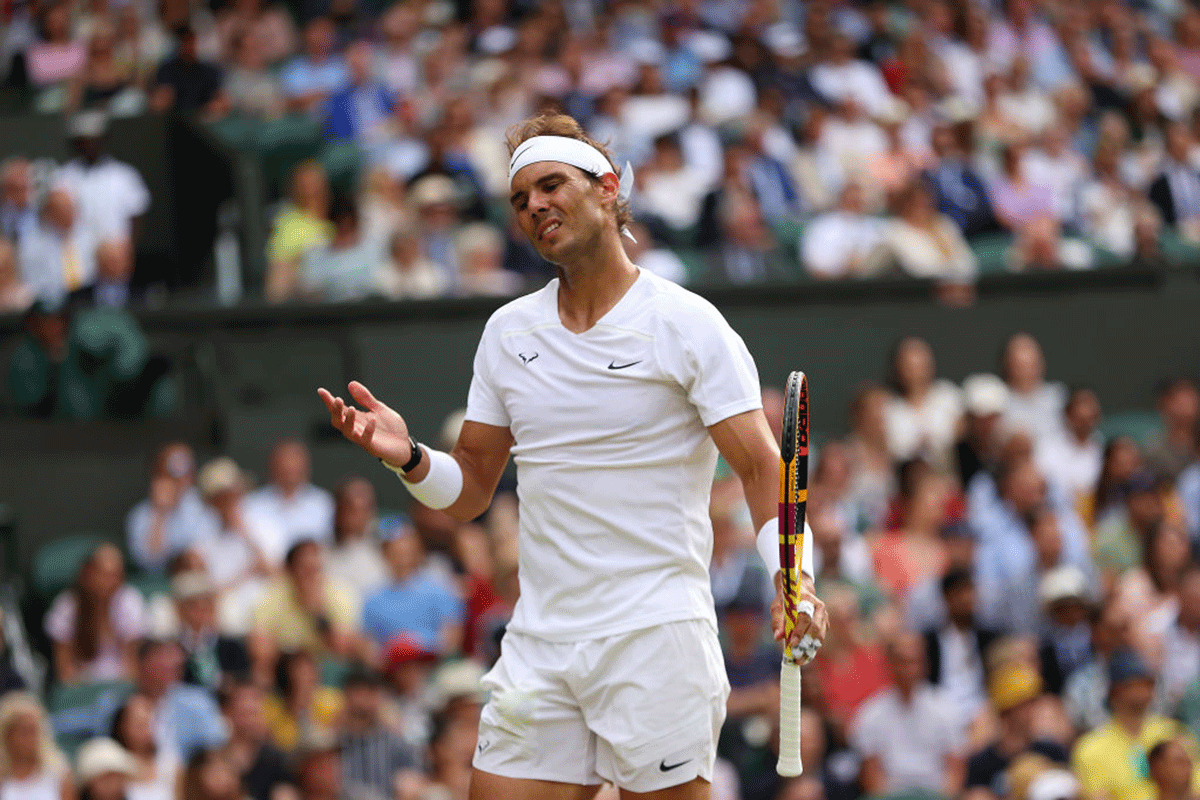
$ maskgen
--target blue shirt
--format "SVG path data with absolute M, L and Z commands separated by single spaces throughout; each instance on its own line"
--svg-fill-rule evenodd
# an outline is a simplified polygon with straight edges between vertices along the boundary
M 463 601 L 432 576 L 419 572 L 406 581 L 395 583 L 376 592 L 364 604 L 362 630 L 383 647 L 397 633 L 406 633 L 420 640 L 424 646 L 434 651 L 440 650 L 440 633 L 446 624 L 461 624 L 465 618 L 465 607 Z
M 141 569 L 152 572 L 161 572 L 172 558 L 203 539 L 219 532 L 219 527 L 215 515 L 204 503 L 196 489 L 190 487 L 184 493 L 175 507 L 169 511 L 164 522 L 163 547 L 159 553 L 151 553 L 148 548 L 151 526 L 154 513 L 149 500 L 144 500 L 130 511 L 126 520 L 126 530 L 131 558 Z
M 349 83 L 350 75 L 344 61 L 339 57 L 334 57 L 320 64 L 315 64 L 306 58 L 297 56 L 283 68 L 281 75 L 281 85 L 286 96 L 292 98 L 314 93 L 331 94 Z

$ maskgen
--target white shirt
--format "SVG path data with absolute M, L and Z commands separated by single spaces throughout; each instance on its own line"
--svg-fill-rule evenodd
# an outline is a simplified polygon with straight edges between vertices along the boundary
M 1038 444 L 1035 450 L 1035 460 L 1043 475 L 1072 498 L 1094 490 L 1101 470 L 1104 438 L 1097 431 L 1083 443 L 1078 442 L 1074 435 L 1064 432 L 1047 438 Z
M 852 60 L 842 65 L 820 64 L 813 68 L 811 75 L 812 86 L 824 96 L 835 102 L 852 99 L 870 116 L 878 116 L 887 110 L 894 99 L 885 82 L 879 69 L 871 63 L 859 60 Z
M 883 228 L 880 219 L 838 210 L 816 217 L 806 230 L 801 245 L 801 260 L 806 270 L 813 274 L 831 278 L 848 276 L 858 266 L 862 265 L 876 245 L 881 241 Z
M 895 460 L 902 461 L 921 456 L 939 468 L 947 464 L 950 450 L 954 444 L 958 421 L 963 411 L 961 390 L 950 381 L 939 379 L 933 383 L 923 403 L 915 407 L 902 398 L 895 396 L 889 398 L 884 413 L 888 449 Z
M 1162 660 L 1160 672 L 1160 687 L 1164 694 L 1168 708 L 1174 708 L 1182 698 L 1187 688 L 1200 674 L 1200 637 L 1182 627 L 1176 618 L 1164 631 L 1162 637 Z
M 961 631 L 953 625 L 947 625 L 938 632 L 941 646 L 941 684 L 946 703 L 955 716 L 960 731 L 964 731 L 985 704 L 983 667 L 977 649 L 977 639 L 973 631 Z
M 465 418 L 512 431 L 520 506 L 519 572 L 521 591 L 509 629 L 554 641 L 571 641 L 612 635 L 672 621 L 700 618 L 715 622 L 708 572 L 712 548 L 709 495 L 718 453 L 706 427 L 761 406 L 758 371 L 742 340 L 709 302 L 642 269 L 637 279 L 620 301 L 586 332 L 575 334 L 563 327 L 558 314 L 558 280 L 497 310 L 488 322 L 477 351 Z
M 39 224 L 32 227 L 21 237 L 18 247 L 18 260 L 22 279 L 34 292 L 39 299 L 54 301 L 63 299 L 71 289 L 91 285 L 95 278 L 95 258 L 96 242 L 82 225 L 76 224 L 66 237 L 55 229 Z M 68 286 L 64 270 L 64 262 L 68 244 L 74 245 L 79 270 L 77 287 Z
M 1046 382 L 1027 394 L 1018 393 L 1010 387 L 1009 399 L 1002 417 L 1004 424 L 1009 431 L 1024 430 L 1033 438 L 1035 445 L 1045 439 L 1049 439 L 1061 435 L 1063 430 L 1062 415 L 1067 397 L 1066 388 L 1061 383 Z
M 332 544 L 325 550 L 324 569 L 326 576 L 333 581 L 355 590 L 361 598 L 366 598 L 390 582 L 391 574 L 382 553 L 379 541 L 372 535 L 363 535 L 342 544 Z
M 268 484 L 245 496 L 245 507 L 250 512 L 274 519 L 277 525 L 283 529 L 287 540 L 286 548 L 303 539 L 314 539 L 320 542 L 330 541 L 332 537 L 334 510 L 334 502 L 331 493 L 311 484 L 302 485 L 289 499 L 275 486 Z
M 248 577 L 240 580 L 254 564 L 254 557 L 250 548 L 240 535 L 233 531 L 223 530 L 217 535 L 210 537 L 198 544 L 197 548 L 203 556 L 211 579 L 218 587 L 231 587 L 222 593 L 218 608 L 219 626 L 222 632 L 232 635 L 244 634 L 249 629 L 250 615 L 266 585 L 266 581 L 261 577 Z M 243 522 L 250 536 L 270 565 L 280 566 L 289 544 L 286 534 L 274 518 L 255 511 L 243 499 L 242 508 Z
M 880 760 L 889 790 L 893 792 L 923 790 L 941 795 L 945 770 L 945 758 L 961 750 L 961 742 L 947 700 L 930 685 L 922 685 L 915 690 L 910 705 L 905 705 L 894 686 L 883 690 L 864 703 L 853 722 L 850 734 L 851 745 L 864 757 L 877 756 Z
M 0 800 L 61 800 L 61 786 L 65 775 L 47 770 L 43 771 L 24 780 L 19 780 L 9 777 L 0 780 Z
M 111 237 L 130 237 L 132 232 L 132 219 L 146 212 L 150 205 L 151 197 L 144 181 L 135 168 L 110 157 L 102 157 L 95 165 L 87 166 L 79 158 L 69 162 L 56 174 L 56 182 L 69 187 L 77 201 L 82 225 L 99 240 Z

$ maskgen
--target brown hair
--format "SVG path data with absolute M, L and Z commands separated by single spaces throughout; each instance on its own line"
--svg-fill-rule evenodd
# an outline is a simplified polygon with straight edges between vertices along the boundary
M 620 175 L 606 146 L 591 138 L 574 117 L 553 111 L 545 111 L 509 128 L 506 135 L 506 141 L 510 157 L 518 146 L 529 139 L 539 136 L 560 136 L 580 140 L 590 145 L 603 154 L 613 168 L 614 173 Z M 632 212 L 629 201 L 617 198 L 612 206 L 618 231 L 628 225 L 632 219 Z M 592 181 L 599 182 L 599 178 L 585 172 Z

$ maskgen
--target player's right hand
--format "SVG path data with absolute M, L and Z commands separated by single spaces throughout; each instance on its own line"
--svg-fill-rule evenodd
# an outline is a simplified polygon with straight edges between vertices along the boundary
M 331 424 L 350 441 L 358 445 L 371 455 L 393 465 L 399 466 L 408 462 L 411 455 L 410 435 L 406 423 L 399 413 L 375 398 L 365 386 L 357 381 L 351 381 L 347 388 L 353 400 L 364 408 L 358 409 L 323 388 L 318 388 L 318 394 L 330 412 Z

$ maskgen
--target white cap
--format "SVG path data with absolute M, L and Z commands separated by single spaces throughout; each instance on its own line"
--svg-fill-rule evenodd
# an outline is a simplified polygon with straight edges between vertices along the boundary
M 223 491 L 243 487 L 243 476 L 241 470 L 233 459 L 222 456 L 214 459 L 206 463 L 200 471 L 196 480 L 196 484 L 202 495 L 209 497 Z
M 1062 600 L 1074 598 L 1087 599 L 1087 581 L 1085 576 L 1079 568 L 1072 565 L 1063 565 L 1055 568 L 1042 577 L 1039 587 L 1039 598 L 1042 604 L 1046 606 Z
M 72 117 L 68 126 L 68 133 L 71 138 L 95 138 L 103 135 L 107 126 L 107 120 L 104 112 L 96 110 L 90 110 L 78 113 Z
M 1027 800 L 1070 800 L 1078 796 L 1081 788 L 1077 779 L 1069 770 L 1058 768 L 1047 770 L 1037 775 L 1031 782 L 1026 793 Z
M 782 58 L 794 58 L 804 54 L 807 49 L 803 36 L 791 25 L 784 22 L 779 22 L 768 26 L 762 36 L 763 41 L 774 54 Z
M 89 740 L 80 747 L 76 759 L 76 772 L 80 784 L 85 784 L 91 780 L 104 774 L 117 773 L 132 777 L 138 775 L 138 766 L 133 756 L 123 747 L 111 738 L 100 737 Z
M 984 373 L 969 376 L 963 381 L 964 404 L 967 412 L 979 416 L 1002 413 L 1007 405 L 1009 397 L 1009 390 L 1005 383 L 996 375 Z
M 191 570 L 180 573 L 170 580 L 170 588 L 172 596 L 179 600 L 187 600 L 214 594 L 216 588 L 209 574 L 203 570 Z
M 460 660 L 445 664 L 437 669 L 430 681 L 429 706 L 435 709 L 442 709 L 452 700 L 458 698 L 467 698 L 479 703 L 486 702 L 487 693 L 481 686 L 481 681 L 485 671 L 476 662 L 468 660 Z

